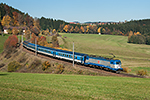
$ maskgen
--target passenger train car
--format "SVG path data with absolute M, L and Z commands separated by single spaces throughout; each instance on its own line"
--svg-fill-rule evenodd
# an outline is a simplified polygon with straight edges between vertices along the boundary
M 121 61 L 119 60 L 109 59 L 102 57 L 92 57 L 86 54 L 74 52 L 74 61 L 78 63 L 80 63 L 86 65 L 90 65 L 95 66 L 100 68 L 104 68 L 117 72 L 115 73 L 120 73 L 120 71 L 123 71 L 123 68 L 121 68 Z M 36 50 L 39 54 L 40 53 L 51 56 L 51 57 L 55 57 L 61 59 L 70 60 L 68 61 L 73 61 L 73 52 L 69 51 L 62 50 L 46 47 L 38 45 L 36 45 L 32 43 L 30 43 L 26 41 L 24 41 L 23 44 L 24 47 L 34 51 Z

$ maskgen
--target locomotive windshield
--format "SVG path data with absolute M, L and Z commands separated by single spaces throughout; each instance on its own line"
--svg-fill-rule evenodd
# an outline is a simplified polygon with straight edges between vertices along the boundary
M 116 62 L 116 64 L 121 64 L 121 62 Z

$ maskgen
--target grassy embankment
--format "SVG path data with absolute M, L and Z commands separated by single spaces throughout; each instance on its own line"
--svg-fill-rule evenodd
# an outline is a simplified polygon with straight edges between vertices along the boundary
M 122 62 L 122 66 L 131 68 L 133 70 L 132 72 L 134 73 L 133 71 L 138 70 L 144 68 L 142 69 L 147 69 L 150 73 L 150 45 L 140 44 L 133 44 L 127 43 L 128 37 L 126 36 L 107 35 L 100 35 L 100 36 L 96 34 L 70 34 L 60 33 L 63 37 L 67 37 L 64 39 L 68 42 L 67 43 L 63 43 L 60 45 L 66 48 L 71 49 L 72 49 L 72 43 L 74 40 L 75 46 L 75 51 L 78 52 L 95 55 L 102 56 L 111 57 L 113 56 L 108 53 L 112 53 L 117 57 L 115 58 L 119 58 Z M 62 39 L 58 39 L 61 41 L 62 41 Z
M 150 80 L 148 79 L 138 78 L 134 78 L 114 77 L 94 76 L 88 76 L 70 75 L 66 75 L 46 74 L 42 74 L 22 73 L 14 73 L 0 72 L 0 99 L 27 99 L 31 100 L 36 99 L 42 100 L 40 99 L 47 99 L 58 100 L 63 99 L 67 100 L 68 99 L 133 99 L 131 100 L 138 99 L 144 99 L 149 100 L 150 98 Z
M 2 53 L 4 48 L 4 44 L 6 40 L 8 37 L 8 35 L 3 35 L 5 36 L 0 35 L 0 53 Z

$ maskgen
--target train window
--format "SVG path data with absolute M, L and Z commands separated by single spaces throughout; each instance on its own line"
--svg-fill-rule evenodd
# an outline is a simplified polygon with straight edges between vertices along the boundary
M 72 59 L 72 56 L 71 57 Z
M 71 57 L 70 54 L 69 57 Z
M 63 55 L 64 57 L 64 54 Z
M 113 62 L 110 63 L 113 64 Z
M 67 56 L 68 58 L 68 55 Z
M 77 59 L 77 55 L 75 58 Z
M 116 62 L 116 64 L 120 64 L 120 62 Z

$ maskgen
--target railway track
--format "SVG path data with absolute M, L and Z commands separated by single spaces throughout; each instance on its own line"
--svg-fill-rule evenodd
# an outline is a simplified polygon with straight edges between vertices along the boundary
M 76 64 L 75 62 L 75 66 L 78 67 L 90 70 L 100 73 L 101 73 L 105 76 L 111 76 L 126 77 L 131 77 L 140 78 L 144 78 L 146 77 L 131 74 L 123 73 L 122 71 L 120 74 L 114 73 L 116 72 L 111 72 L 109 71 L 96 68 L 90 67 L 92 66 L 87 66 L 79 64 Z M 72 62 L 67 61 L 65 60 L 61 60 L 56 58 L 50 57 L 49 56 L 38 53 L 37 55 L 38 57 L 47 59 L 57 62 L 65 64 L 72 66 Z M 24 47 L 23 46 L 22 50 L 27 53 L 29 53 L 33 55 L 35 55 L 35 52 L 28 49 Z

